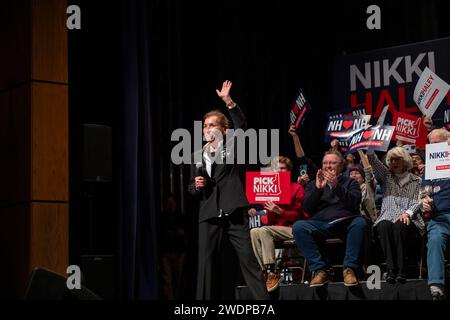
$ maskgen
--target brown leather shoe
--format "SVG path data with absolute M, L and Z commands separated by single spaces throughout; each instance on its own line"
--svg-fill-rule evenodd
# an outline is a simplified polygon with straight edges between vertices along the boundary
M 344 286 L 354 286 L 358 284 L 358 281 L 353 270 L 350 268 L 346 268 L 343 271 Z
M 310 283 L 310 287 L 315 287 L 322 286 L 327 283 L 329 282 L 329 276 L 327 272 L 323 270 L 318 270 L 313 273 L 313 278 Z
M 281 281 L 281 277 L 279 274 L 271 272 L 269 272 L 267 276 L 266 285 L 266 287 L 268 292 L 271 292 L 277 289 Z

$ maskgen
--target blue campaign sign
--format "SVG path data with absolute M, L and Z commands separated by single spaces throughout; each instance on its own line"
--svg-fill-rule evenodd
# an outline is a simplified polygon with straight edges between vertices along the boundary
M 360 116 L 347 117 L 337 118 L 329 118 L 326 128 L 325 137 L 325 142 L 329 142 L 334 139 L 345 140 L 350 137 L 358 130 L 368 125 L 371 117 L 370 115 L 362 115 Z
M 360 150 L 367 150 L 369 149 L 377 151 L 387 151 L 393 135 L 395 128 L 394 126 L 382 126 L 378 125 L 376 126 L 372 126 L 367 128 L 363 128 L 354 133 L 352 137 L 348 139 L 349 143 L 349 146 L 346 152 L 346 155 Z

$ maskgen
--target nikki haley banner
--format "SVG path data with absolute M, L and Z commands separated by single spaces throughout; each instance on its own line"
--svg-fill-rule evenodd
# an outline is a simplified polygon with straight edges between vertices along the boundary
M 443 143 L 426 144 L 426 158 L 425 179 L 428 180 L 442 179 L 446 179 L 450 178 L 450 147 L 447 142 L 441 142 Z
M 425 68 L 422 73 L 416 85 L 414 93 L 414 100 L 419 108 L 422 112 L 426 116 L 431 118 L 443 99 L 444 99 L 449 91 L 450 87 L 449 85 L 434 73 L 429 68 Z
M 446 82 L 450 84 L 450 38 L 444 38 L 430 41 L 382 49 L 337 57 L 334 64 L 334 93 L 333 100 L 335 109 L 365 107 L 367 114 L 371 114 L 373 124 L 380 115 L 384 106 L 388 104 L 389 108 L 385 123 L 391 123 L 393 114 L 397 111 L 409 114 L 422 115 L 413 99 L 415 87 L 423 71 L 427 67 Z M 436 126 L 443 125 L 444 111 L 450 103 L 450 96 L 448 92 L 445 98 L 440 104 L 433 117 L 433 121 Z

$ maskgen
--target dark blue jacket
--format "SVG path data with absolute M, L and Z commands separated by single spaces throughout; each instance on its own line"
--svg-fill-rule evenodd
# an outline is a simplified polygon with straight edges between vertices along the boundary
M 341 174 L 338 178 L 338 185 L 332 190 L 328 185 L 321 189 L 317 189 L 315 180 L 308 183 L 305 192 L 305 197 L 302 205 L 304 210 L 312 215 L 311 219 L 314 220 L 331 221 L 337 219 L 360 214 L 359 210 L 362 196 L 358 183 L 354 180 Z
M 433 202 L 433 216 L 438 216 L 444 214 L 450 214 L 450 179 L 428 180 L 424 180 L 424 174 L 422 177 L 422 186 L 429 185 L 433 186 L 433 192 L 432 196 Z

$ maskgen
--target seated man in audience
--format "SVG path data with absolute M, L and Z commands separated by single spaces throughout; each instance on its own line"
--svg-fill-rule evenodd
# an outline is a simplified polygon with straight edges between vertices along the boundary
M 291 192 L 291 203 L 278 205 L 270 201 L 266 202 L 264 206 L 268 220 L 269 225 L 251 229 L 250 231 L 253 250 L 261 268 L 266 275 L 266 285 L 268 292 L 272 292 L 278 288 L 281 278 L 279 272 L 276 268 L 275 261 L 275 251 L 274 240 L 285 240 L 292 239 L 292 224 L 299 219 L 306 219 L 310 216 L 303 211 L 301 205 L 304 195 L 304 190 L 303 186 L 295 182 L 291 182 L 290 188 Z M 292 163 L 290 159 L 286 157 L 280 156 L 273 159 L 271 165 L 272 171 L 292 171 Z M 248 213 L 252 216 L 256 214 L 255 209 L 251 209 Z
M 304 209 L 312 216 L 309 220 L 302 220 L 295 223 L 292 230 L 294 238 L 299 249 L 304 255 L 307 260 L 310 269 L 313 273 L 313 277 L 310 283 L 311 287 L 321 286 L 329 282 L 329 275 L 327 271 L 327 265 L 319 250 L 319 243 L 328 238 L 340 238 L 346 242 L 343 273 L 344 282 L 345 286 L 356 286 L 358 282 L 355 272 L 359 267 L 360 253 L 367 229 L 367 223 L 360 213 L 361 193 L 358 183 L 353 179 L 342 175 L 345 161 L 341 154 L 335 150 L 325 152 L 322 162 L 322 169 L 317 172 L 316 179 L 310 182 L 306 187 L 304 200 L 302 204 Z
M 422 180 L 422 187 L 431 186 L 431 196 L 427 196 L 422 199 L 422 214 L 431 214 L 431 218 L 426 227 L 428 240 L 427 243 L 427 255 L 428 283 L 433 300 L 441 300 L 446 298 L 444 289 L 445 283 L 445 254 L 450 236 L 450 179 L 431 180 Z M 430 144 L 443 142 L 447 141 L 450 146 L 450 133 L 444 128 L 432 130 L 428 137 Z

